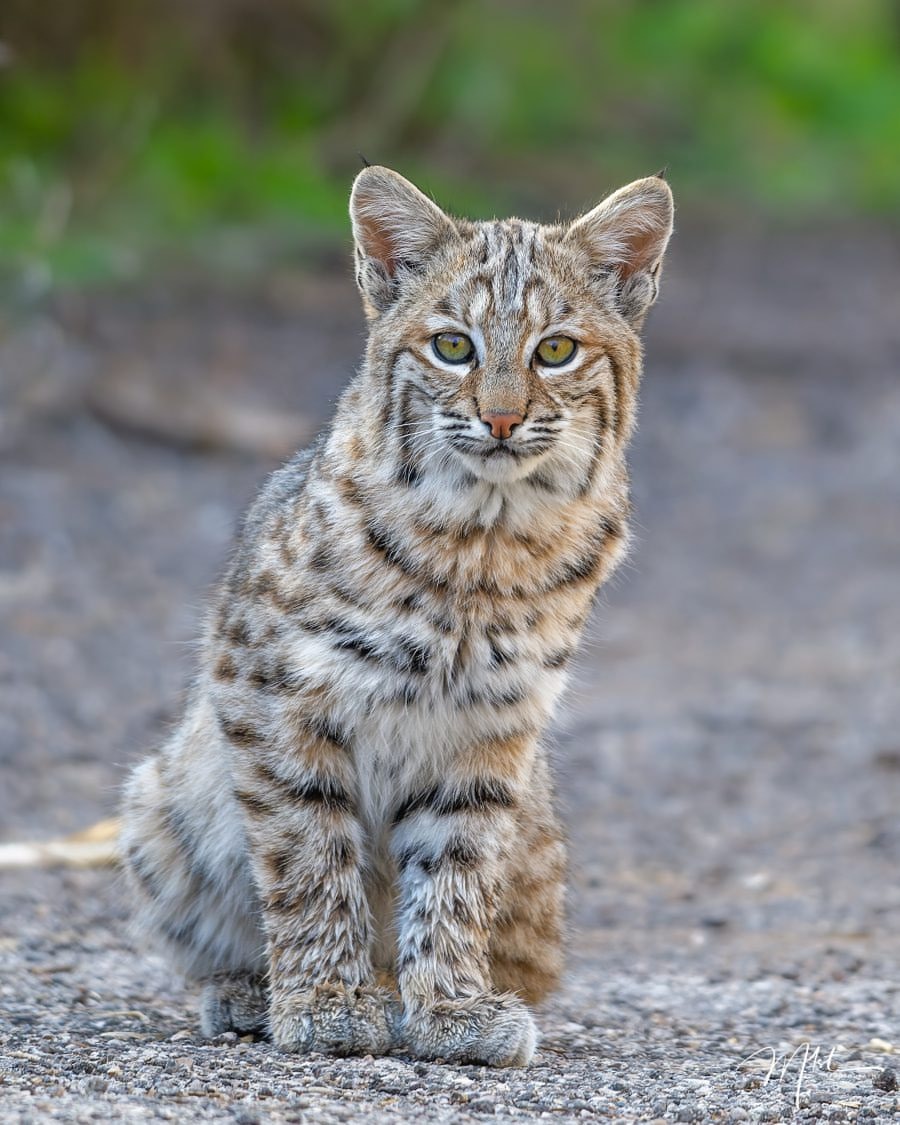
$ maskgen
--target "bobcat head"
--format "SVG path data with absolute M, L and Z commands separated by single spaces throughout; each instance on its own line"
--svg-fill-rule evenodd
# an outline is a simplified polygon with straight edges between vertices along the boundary
M 358 280 L 370 326 L 368 371 L 389 399 L 384 424 L 400 428 L 415 469 L 461 467 L 474 476 L 498 483 L 533 477 L 582 482 L 604 456 L 620 452 L 632 428 L 640 366 L 639 328 L 657 293 L 661 264 L 673 223 L 673 198 L 666 181 L 654 176 L 628 184 L 572 223 L 548 226 L 514 219 L 474 222 L 451 218 L 404 178 L 387 168 L 364 168 L 355 181 L 350 201 Z

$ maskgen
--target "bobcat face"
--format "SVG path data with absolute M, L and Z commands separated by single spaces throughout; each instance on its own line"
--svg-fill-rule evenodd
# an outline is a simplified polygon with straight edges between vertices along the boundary
M 407 181 L 386 169 L 370 168 L 359 175 L 351 201 L 357 256 L 357 276 L 370 319 L 371 368 L 384 379 L 383 391 L 392 405 L 391 422 L 420 470 L 461 466 L 474 476 L 500 483 L 550 473 L 581 480 L 608 444 L 629 435 L 635 389 L 624 386 L 616 373 L 639 347 L 635 332 L 654 297 L 661 259 L 672 224 L 671 193 L 663 181 L 653 178 L 629 186 L 571 225 L 545 226 L 515 220 L 474 223 L 450 219 Z
M 598 337 L 596 302 L 582 291 L 571 295 L 586 312 L 579 315 L 564 293 L 571 290 L 555 238 L 537 225 L 509 222 L 476 225 L 462 234 L 455 262 L 430 273 L 406 307 L 399 308 L 391 324 L 401 321 L 408 350 L 394 368 L 394 377 L 422 398 L 417 439 L 439 458 L 452 454 L 474 475 L 501 482 L 526 476 L 547 459 L 584 461 L 603 430 L 596 403 L 609 391 L 610 369 Z

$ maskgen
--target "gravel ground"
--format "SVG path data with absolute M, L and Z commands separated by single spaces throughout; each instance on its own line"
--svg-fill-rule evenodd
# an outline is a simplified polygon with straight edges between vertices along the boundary
M 603 599 L 555 740 L 573 844 L 571 969 L 563 992 L 539 1014 L 544 1038 L 533 1066 L 518 1072 L 412 1063 L 401 1058 L 342 1060 L 284 1057 L 262 1043 L 199 1040 L 193 998 L 162 964 L 131 944 L 119 879 L 112 870 L 0 872 L 0 1121 L 472 1121 L 494 1116 L 631 1121 L 890 1121 L 899 1115 L 900 743 L 900 318 L 897 307 L 900 243 L 892 230 L 728 231 L 682 230 L 651 330 L 642 422 L 633 457 L 639 538 L 632 557 Z M 4 326 L 0 354 L 0 839 L 58 836 L 114 812 L 122 775 L 177 715 L 202 600 L 223 560 L 233 522 L 277 452 L 278 433 L 257 452 L 242 438 L 161 432 L 106 407 L 121 387 L 135 387 L 174 411 L 187 386 L 240 414 L 270 411 L 300 430 L 318 423 L 358 358 L 363 331 L 348 278 L 332 271 L 313 279 L 283 273 L 251 293 L 194 286 L 69 298 Z

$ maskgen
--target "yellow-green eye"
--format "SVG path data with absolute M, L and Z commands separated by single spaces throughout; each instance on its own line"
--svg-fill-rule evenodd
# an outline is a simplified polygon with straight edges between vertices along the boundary
M 544 365 L 554 367 L 563 365 L 572 358 L 576 350 L 576 342 L 567 336 L 551 336 L 541 341 L 536 350 L 536 358 Z
M 458 364 L 467 362 L 472 356 L 474 352 L 474 346 L 469 337 L 461 333 L 445 332 L 434 335 L 432 343 L 435 351 L 440 358 L 449 363 Z

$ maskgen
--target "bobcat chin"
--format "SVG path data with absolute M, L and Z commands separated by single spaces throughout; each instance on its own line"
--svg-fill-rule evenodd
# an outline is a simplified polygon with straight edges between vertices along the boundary
M 555 987 L 562 969 L 565 853 L 542 736 L 560 693 L 595 592 L 626 553 L 629 506 L 625 450 L 632 430 L 641 364 L 638 330 L 655 295 L 674 210 L 669 187 L 655 176 L 630 184 L 569 225 L 544 226 L 517 220 L 472 222 L 450 218 L 401 175 L 371 166 L 358 175 L 350 199 L 358 281 L 370 326 L 365 363 L 340 400 L 333 423 L 316 445 L 273 474 L 246 517 L 207 623 L 200 666 L 182 723 L 161 752 L 136 768 L 127 786 L 122 843 L 142 931 L 159 939 L 202 990 L 201 1024 L 209 1036 L 228 1030 L 268 1034 L 282 1050 L 374 1054 L 396 1049 L 418 1057 L 501 1065 L 526 1065 L 538 1040 L 529 1006 Z

